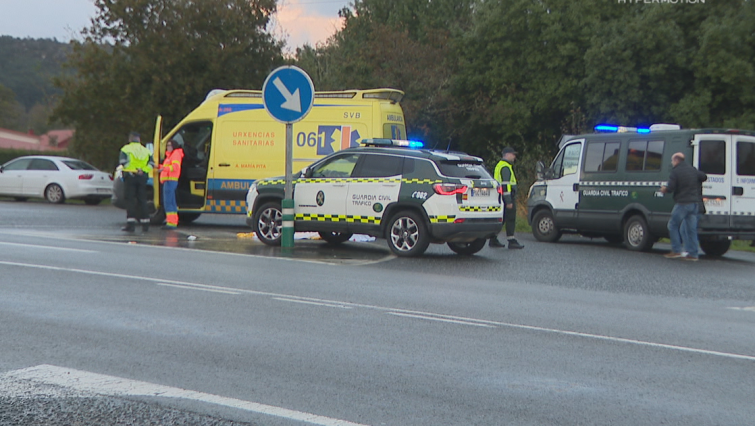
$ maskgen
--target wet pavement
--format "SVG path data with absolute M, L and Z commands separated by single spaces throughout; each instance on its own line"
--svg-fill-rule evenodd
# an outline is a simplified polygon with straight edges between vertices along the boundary
M 57 238 L 169 247 L 267 257 L 283 258 L 334 264 L 367 264 L 385 261 L 395 258 L 388 248 L 385 240 L 359 241 L 349 241 L 343 244 L 333 245 L 321 240 L 316 233 L 296 233 L 294 248 L 271 247 L 264 244 L 254 237 L 254 234 L 243 228 L 231 226 L 211 226 L 194 224 L 186 227 L 180 227 L 176 230 L 166 230 L 152 226 L 148 232 L 137 231 L 133 233 L 128 233 L 118 230 L 99 229 L 90 231 L 80 229 L 72 230 L 44 231 L 45 236 L 53 236 Z M 371 238 L 357 235 L 355 239 L 366 240 Z M 25 234 L 41 234 L 26 230 Z

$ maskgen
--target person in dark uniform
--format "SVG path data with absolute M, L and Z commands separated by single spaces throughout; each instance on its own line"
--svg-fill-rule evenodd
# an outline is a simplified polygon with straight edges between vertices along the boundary
M 125 192 L 124 196 L 127 207 L 127 225 L 121 229 L 126 232 L 134 232 L 138 221 L 141 225 L 144 232 L 149 231 L 149 213 L 147 208 L 146 193 L 147 181 L 153 170 L 152 152 L 142 145 L 139 133 L 132 131 L 129 135 L 129 143 L 121 148 L 119 159 L 121 166 Z
M 502 152 L 502 159 L 495 167 L 494 177 L 503 187 L 504 209 L 504 219 L 508 245 L 509 249 L 521 249 L 525 247 L 517 241 L 515 237 L 516 217 L 517 213 L 516 204 L 517 183 L 513 168 L 517 153 L 512 147 L 505 147 Z M 496 235 L 490 239 L 489 244 L 492 247 L 506 247 L 498 239 Z

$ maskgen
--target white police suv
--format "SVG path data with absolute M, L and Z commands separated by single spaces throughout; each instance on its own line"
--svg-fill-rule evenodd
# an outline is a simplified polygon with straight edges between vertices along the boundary
M 364 234 L 387 239 L 390 248 L 397 256 L 416 256 L 425 252 L 430 243 L 445 243 L 458 254 L 471 255 L 484 248 L 486 239 L 498 233 L 502 225 L 501 188 L 484 167 L 482 159 L 462 153 L 422 149 L 420 142 L 385 139 L 366 139 L 361 142 L 363 146 L 345 149 L 325 157 L 294 175 L 294 231 L 317 231 L 325 241 L 334 244 L 345 242 L 354 234 Z M 282 214 L 281 201 L 284 197 L 285 178 L 279 177 L 259 180 L 252 184 L 247 195 L 247 222 L 262 242 L 269 245 L 280 245 L 282 229 Z

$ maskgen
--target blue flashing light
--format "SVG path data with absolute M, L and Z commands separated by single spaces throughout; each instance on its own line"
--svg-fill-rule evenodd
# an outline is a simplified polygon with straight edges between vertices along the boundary
M 608 125 L 598 125 L 593 129 L 597 132 L 623 133 L 635 132 L 639 134 L 648 134 L 651 132 L 650 128 L 643 128 L 631 127 Z
M 618 126 L 606 125 L 596 125 L 594 129 L 599 132 L 616 132 L 620 131 Z
M 409 141 L 409 147 L 413 149 L 420 149 L 424 147 L 424 143 L 420 141 Z

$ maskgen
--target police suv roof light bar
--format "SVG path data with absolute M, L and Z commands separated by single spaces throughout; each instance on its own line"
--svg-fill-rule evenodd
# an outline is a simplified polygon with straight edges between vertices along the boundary
M 598 125 L 593 129 L 597 132 L 616 133 L 624 133 L 635 132 L 641 134 L 645 134 L 650 133 L 650 128 L 643 128 L 631 127 L 608 125 Z
M 370 139 L 363 139 L 360 143 L 366 146 L 386 146 L 403 147 L 407 147 L 413 149 L 419 149 L 424 147 L 424 143 L 419 141 L 399 140 L 383 138 L 374 138 Z

